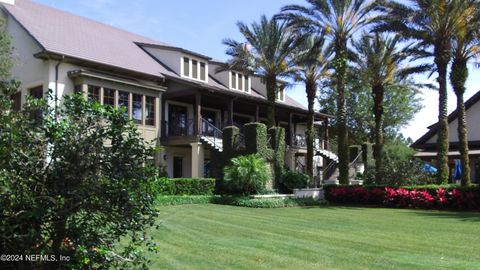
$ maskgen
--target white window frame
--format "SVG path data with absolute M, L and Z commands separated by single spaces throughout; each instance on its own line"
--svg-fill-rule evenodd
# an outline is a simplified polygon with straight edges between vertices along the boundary
M 181 72 L 181 77 L 188 78 L 194 80 L 208 83 L 208 62 L 197 58 L 184 55 L 180 58 L 181 67 L 180 74 Z M 188 58 L 189 66 L 189 76 L 185 76 L 184 73 L 185 66 L 184 65 L 184 58 Z M 202 62 L 205 66 L 205 80 L 201 80 L 201 73 L 200 75 L 201 69 L 201 64 Z M 199 78 L 194 78 L 193 75 L 193 65 L 192 61 L 196 61 L 197 63 L 196 67 L 197 71 L 197 77 Z
M 239 72 L 235 71 L 229 71 L 229 85 L 230 89 L 248 93 L 252 92 L 251 91 L 251 77 Z M 233 73 L 235 73 L 235 80 L 236 84 L 234 85 L 231 83 L 233 82 L 232 78 Z M 239 77 L 239 73 L 242 77 L 242 79 L 240 83 Z M 239 88 L 240 84 L 241 83 L 243 87 L 243 90 Z M 248 80 L 244 79 L 248 76 Z M 246 86 L 245 84 L 246 82 Z
M 276 100 L 280 102 L 285 102 L 285 90 L 284 88 L 282 89 L 278 91 L 277 90 L 276 96 Z

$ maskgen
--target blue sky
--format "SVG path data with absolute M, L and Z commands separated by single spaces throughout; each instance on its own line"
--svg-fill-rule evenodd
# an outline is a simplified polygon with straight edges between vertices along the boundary
M 237 1 L 215 0 L 185 0 L 181 1 L 161 0 L 67 0 L 34 0 L 39 2 L 117 27 L 213 57 L 220 60 L 226 60 L 225 47 L 222 43 L 223 38 L 232 38 L 238 40 L 243 40 L 236 27 L 237 20 L 248 23 L 258 20 L 262 14 L 270 16 L 278 12 L 281 7 L 288 4 L 305 4 L 304 0 L 245 0 Z M 409 125 L 401 131 L 407 136 L 416 139 L 427 131 L 426 127 L 436 122 L 438 114 L 438 96 L 436 92 L 426 89 L 422 94 L 424 108 Z M 467 85 L 466 99 L 470 97 L 480 90 L 480 70 L 472 67 Z M 306 104 L 306 100 L 303 85 L 291 88 L 288 93 L 296 99 Z M 449 94 L 449 113 L 455 109 L 455 96 L 450 89 Z M 429 79 L 424 76 L 417 76 L 416 81 L 423 82 Z M 435 74 L 430 80 L 434 83 Z

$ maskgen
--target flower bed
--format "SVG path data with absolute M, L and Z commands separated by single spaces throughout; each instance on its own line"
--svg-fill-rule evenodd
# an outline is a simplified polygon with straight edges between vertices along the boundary
M 480 188 L 476 186 L 468 187 L 444 186 L 392 187 L 364 186 L 325 186 L 325 198 L 332 203 L 381 205 L 391 207 L 425 208 L 430 209 L 459 209 L 480 210 Z

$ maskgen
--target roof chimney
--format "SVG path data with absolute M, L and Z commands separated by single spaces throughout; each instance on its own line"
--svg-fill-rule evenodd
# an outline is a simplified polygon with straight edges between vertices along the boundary
M 0 0 L 0 3 L 4 3 L 12 5 L 15 5 L 15 0 Z

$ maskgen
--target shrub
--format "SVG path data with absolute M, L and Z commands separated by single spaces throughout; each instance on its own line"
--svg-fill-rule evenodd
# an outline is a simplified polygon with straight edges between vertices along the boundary
M 476 186 L 466 187 L 460 187 L 453 185 L 441 185 L 439 186 L 429 185 L 427 186 L 394 187 L 356 186 L 325 186 L 325 195 L 327 200 L 334 203 L 365 204 L 373 204 L 394 207 L 427 208 L 442 209 L 446 208 L 455 209 L 467 209 L 480 210 L 480 188 Z
M 308 175 L 305 174 L 300 172 L 291 171 L 287 171 L 282 174 L 282 175 L 280 179 L 280 190 L 283 192 L 287 193 L 291 193 L 294 189 L 307 187 L 309 183 L 309 179 Z
M 15 112 L 6 107 L 5 97 L 0 95 L 0 244 L 3 254 L 61 254 L 71 257 L 69 261 L 13 262 L 4 269 L 76 269 L 115 268 L 126 269 L 141 268 L 147 264 L 142 255 L 142 250 L 151 250 L 153 244 L 146 235 L 147 228 L 154 224 L 156 219 L 154 170 L 149 166 L 144 166 L 155 153 L 141 137 L 135 124 L 125 116 L 124 111 L 87 101 L 81 93 L 70 96 L 65 96 L 57 110 L 44 99 L 28 99 L 22 111 Z M 120 239 L 125 239 L 118 245 Z
M 177 205 L 190 204 L 204 204 L 211 203 L 213 199 L 213 196 L 207 195 L 184 195 L 182 196 L 159 196 L 157 199 L 157 203 L 155 203 L 159 206 Z
M 224 196 L 213 198 L 212 202 L 216 204 L 230 205 L 243 207 L 256 208 L 279 208 L 288 207 L 311 206 L 315 206 L 324 205 L 326 201 L 321 201 L 310 198 L 295 199 L 293 198 L 254 198 L 234 196 Z
M 174 179 L 166 178 L 158 178 L 156 182 L 157 182 L 157 187 L 160 195 L 212 195 L 215 187 L 215 179 L 211 178 L 172 178 Z
M 233 194 L 241 194 L 245 195 L 252 194 L 256 194 L 265 190 L 265 186 L 270 177 L 269 169 L 264 160 L 253 153 L 252 155 L 241 156 L 231 159 L 231 165 L 224 168 L 224 179 L 227 190 Z

